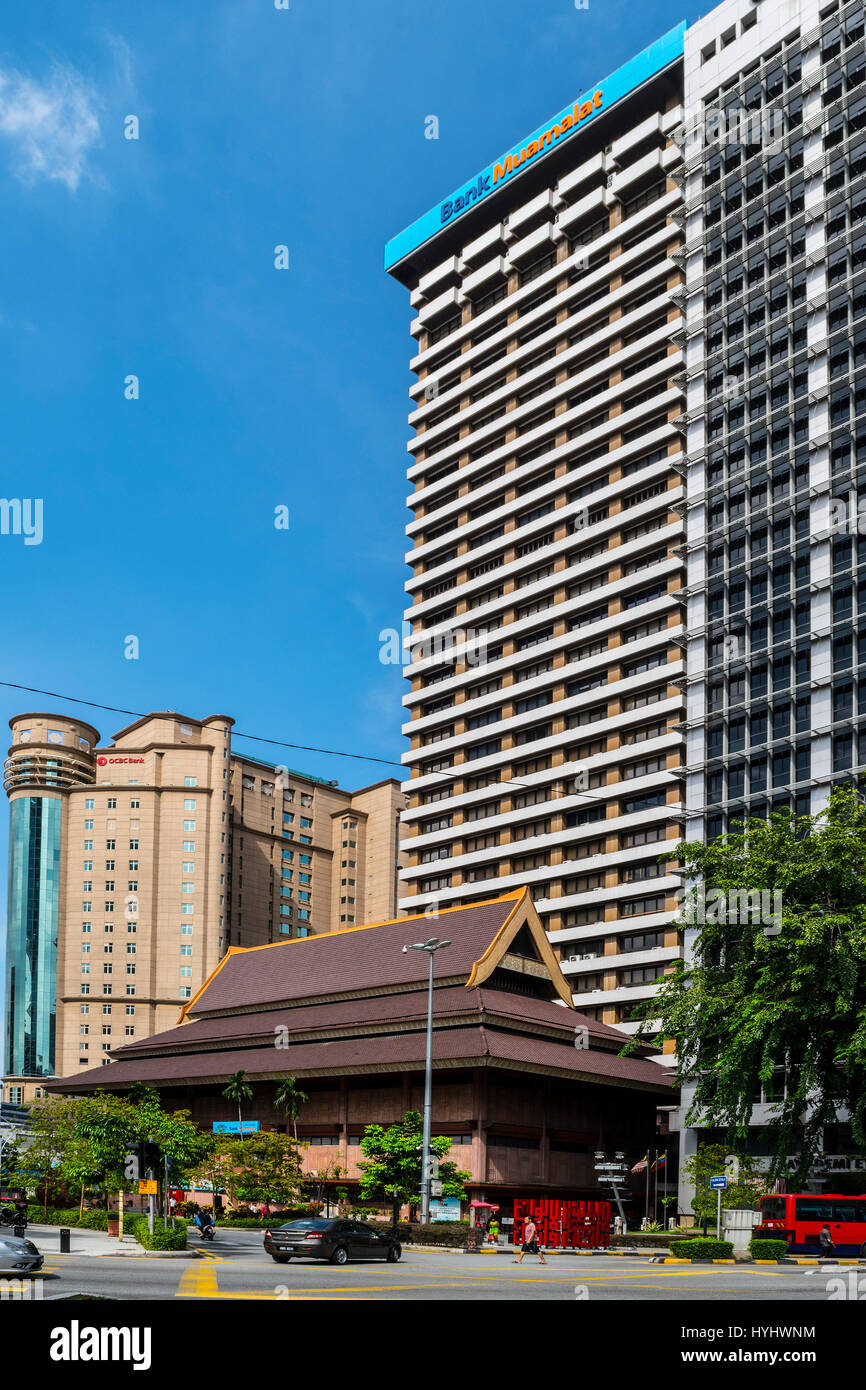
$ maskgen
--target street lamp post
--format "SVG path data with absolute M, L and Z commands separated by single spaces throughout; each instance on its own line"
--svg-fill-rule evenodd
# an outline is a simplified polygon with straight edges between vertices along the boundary
M 450 941 L 431 937 L 425 942 L 402 947 L 405 954 L 409 949 L 427 950 L 429 959 L 427 1028 L 426 1041 L 425 1086 L 423 1120 L 422 1149 L 421 1222 L 426 1225 L 429 1220 L 430 1188 L 430 1153 L 432 1098 L 432 1046 L 433 1024 L 433 985 L 434 955 L 437 950 L 450 945 Z

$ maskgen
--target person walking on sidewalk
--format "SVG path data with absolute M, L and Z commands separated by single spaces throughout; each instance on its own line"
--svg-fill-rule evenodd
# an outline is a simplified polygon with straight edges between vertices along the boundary
M 519 1256 L 513 1263 L 522 1264 L 524 1256 L 527 1252 L 538 1256 L 542 1265 L 546 1264 L 545 1256 L 539 1247 L 537 1227 L 531 1217 L 524 1225 L 522 1248 Z
M 831 1258 L 835 1250 L 835 1245 L 832 1239 L 829 1227 L 826 1222 L 819 1234 L 820 1258 Z

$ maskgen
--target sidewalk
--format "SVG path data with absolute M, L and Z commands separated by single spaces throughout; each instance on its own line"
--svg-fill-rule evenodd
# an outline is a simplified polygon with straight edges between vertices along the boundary
M 126 1238 L 121 1242 L 117 1237 L 109 1237 L 106 1232 L 86 1228 L 70 1227 L 70 1253 L 79 1256 L 99 1256 L 116 1253 L 121 1245 L 128 1246 L 137 1251 L 141 1248 L 133 1238 Z M 32 1240 L 46 1257 L 57 1255 L 60 1251 L 60 1227 L 53 1225 L 43 1225 L 32 1223 L 26 1228 L 26 1238 Z
M 181 1251 L 147 1251 L 130 1234 L 121 1239 L 111 1237 L 105 1232 L 84 1228 L 70 1227 L 70 1255 L 76 1256 L 95 1257 L 170 1259 L 199 1258 L 201 1253 L 195 1248 Z M 48 1261 L 60 1254 L 60 1227 L 33 1223 L 27 1226 L 26 1237 L 34 1242 Z

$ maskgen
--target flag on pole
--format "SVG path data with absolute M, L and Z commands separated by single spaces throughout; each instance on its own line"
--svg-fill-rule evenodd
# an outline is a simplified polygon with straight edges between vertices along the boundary
M 631 1170 L 632 1173 L 641 1172 L 647 1168 L 649 1159 L 649 1153 L 647 1153 L 645 1157 L 638 1162 Z
M 665 1153 L 657 1158 L 653 1164 L 653 1168 L 660 1168 L 666 1165 L 667 1154 Z

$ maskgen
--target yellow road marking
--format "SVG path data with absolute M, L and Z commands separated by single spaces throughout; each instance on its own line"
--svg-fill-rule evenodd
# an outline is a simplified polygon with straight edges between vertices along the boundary
M 214 1299 L 242 1299 L 284 1301 L 334 1299 L 375 1294 L 392 1295 L 410 1291 L 452 1288 L 465 1288 L 468 1281 L 477 1285 L 493 1281 L 537 1285 L 591 1283 L 607 1285 L 618 1280 L 629 1280 L 632 1287 L 649 1287 L 660 1279 L 687 1279 L 694 1291 L 711 1292 L 714 1288 L 696 1285 L 693 1280 L 706 1272 L 696 1269 L 645 1269 L 616 1273 L 600 1273 L 580 1276 L 580 1270 L 568 1275 L 543 1275 L 539 1272 L 522 1276 L 504 1272 L 498 1275 L 479 1271 L 462 1273 L 453 1272 L 448 1280 L 422 1277 L 420 1282 L 395 1282 L 389 1285 L 334 1286 L 323 1288 L 292 1287 L 288 1285 L 275 1286 L 273 1290 L 221 1290 L 212 1263 L 200 1263 L 182 1273 L 175 1297 Z M 760 1269 L 759 1274 L 768 1277 L 784 1277 L 785 1270 Z M 223 1257 L 212 1256 L 213 1261 Z
M 198 1264 L 184 1271 L 174 1297 L 183 1297 L 206 1298 L 219 1296 L 219 1292 L 216 1271 L 208 1264 Z
M 409 1291 L 466 1287 L 466 1279 L 473 1279 L 477 1283 L 488 1282 L 479 1272 L 475 1275 L 461 1275 L 448 1280 L 429 1279 L 422 1282 L 316 1288 L 280 1286 L 288 1291 L 284 1294 L 269 1290 L 219 1290 L 215 1270 L 187 1270 L 181 1280 L 176 1296 L 183 1297 L 285 1301 L 332 1299 L 381 1293 L 391 1294 Z M 692 1271 L 659 1271 L 646 1278 L 648 1271 L 620 1274 L 590 1276 L 581 1282 L 607 1283 L 617 1279 L 629 1279 L 634 1287 L 649 1287 L 661 1277 L 676 1278 L 686 1276 L 696 1291 L 709 1292 L 718 1291 L 710 1287 L 694 1285 Z M 513 1276 L 510 1282 L 529 1284 L 576 1283 L 572 1276 Z M 781 1277 L 782 1271 L 760 1271 L 774 1277 Z M 500 1281 L 509 1276 L 499 1276 Z

